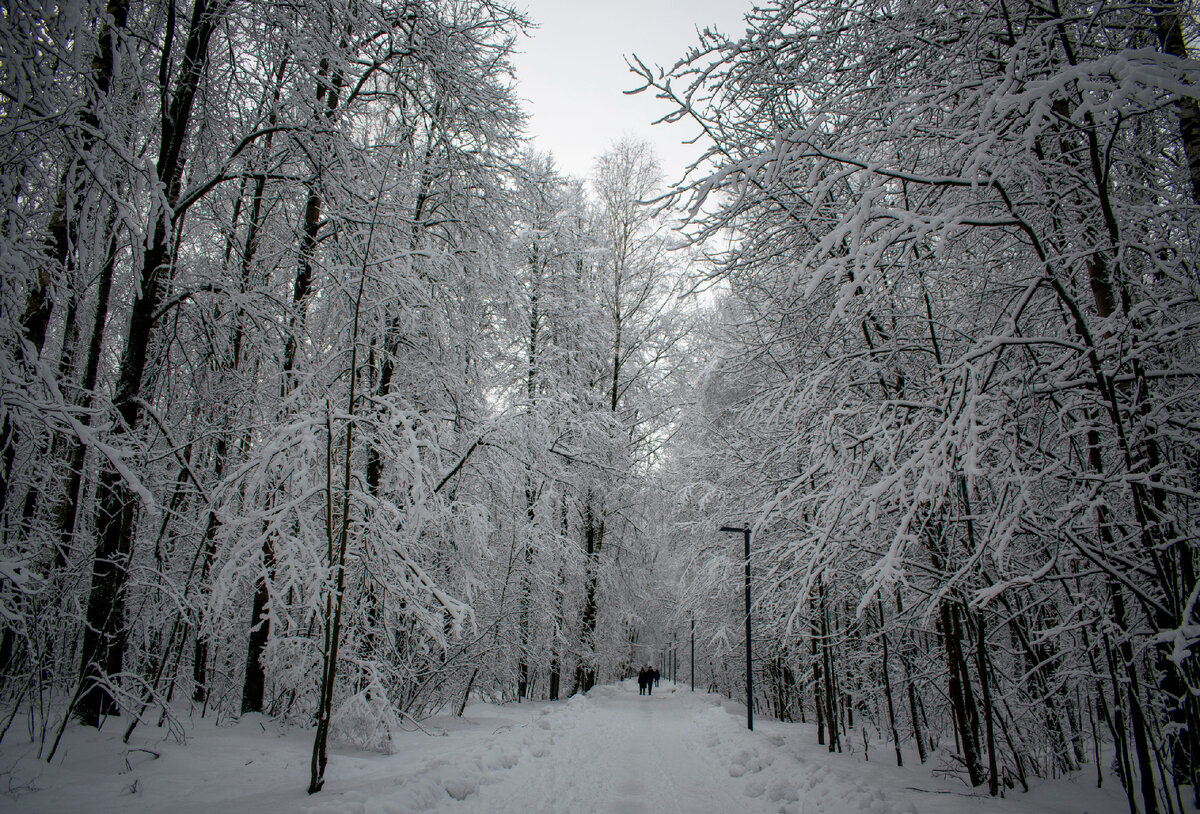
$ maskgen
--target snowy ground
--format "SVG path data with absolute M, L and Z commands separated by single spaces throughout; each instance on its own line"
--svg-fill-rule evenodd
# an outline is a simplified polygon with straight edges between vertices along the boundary
M 998 800 L 972 793 L 958 781 L 935 779 L 930 764 L 895 768 L 893 753 L 875 745 L 865 762 L 861 747 L 853 754 L 831 755 L 816 745 L 813 727 L 759 720 L 752 734 L 744 729 L 744 709 L 721 698 L 663 684 L 652 697 L 641 697 L 629 681 L 557 704 L 476 705 L 461 719 L 437 718 L 423 725 L 434 737 L 419 731 L 401 734 L 391 756 L 333 747 L 324 792 L 307 796 L 311 731 L 285 729 L 259 716 L 248 716 L 235 726 L 216 727 L 209 721 L 194 722 L 185 745 L 166 739 L 153 727 L 140 729 L 128 745 L 120 744 L 120 727 L 69 730 L 54 766 L 35 760 L 34 749 L 10 732 L 0 751 L 0 793 L 0 812 L 219 812 L 225 814 L 276 812 L 494 814 L 552 812 L 626 814 L 646 812 L 830 814 L 951 814 L 985 812 L 1013 814 L 1124 814 L 1128 809 L 1115 781 L 1096 790 L 1094 769 Z

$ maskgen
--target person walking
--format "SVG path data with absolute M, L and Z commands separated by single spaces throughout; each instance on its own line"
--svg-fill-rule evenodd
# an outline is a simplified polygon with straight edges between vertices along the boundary
M 638 676 L 639 695 L 646 695 L 649 682 L 648 670 L 644 667 L 643 667 L 639 669 Z

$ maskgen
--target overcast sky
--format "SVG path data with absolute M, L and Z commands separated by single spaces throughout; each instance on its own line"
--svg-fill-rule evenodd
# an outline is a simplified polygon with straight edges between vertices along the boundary
M 696 27 L 714 26 L 732 37 L 744 32 L 743 16 L 753 5 L 749 0 L 516 0 L 517 7 L 525 6 L 537 27 L 518 46 L 522 52 L 515 57 L 520 92 L 532 117 L 528 129 L 539 150 L 553 152 L 560 170 L 572 175 L 589 176 L 594 157 L 627 132 L 653 141 L 668 178 L 672 181 L 696 155 L 697 147 L 679 144 L 695 130 L 684 125 L 651 127 L 650 122 L 670 111 L 666 103 L 650 95 L 626 96 L 621 92 L 637 86 L 637 76 L 629 72 L 624 55 L 636 53 L 647 65 L 673 65 L 697 40 Z

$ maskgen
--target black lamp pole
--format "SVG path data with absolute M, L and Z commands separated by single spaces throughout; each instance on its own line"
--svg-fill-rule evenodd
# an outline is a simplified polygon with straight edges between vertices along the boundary
M 719 529 L 723 532 L 743 534 L 745 549 L 745 613 L 746 661 L 746 683 L 747 729 L 753 731 L 752 662 L 751 637 L 751 582 L 750 559 L 750 527 L 734 527 L 724 526 Z
M 695 688 L 695 625 L 694 612 L 691 619 L 691 652 L 690 663 L 691 685 L 691 690 L 694 694 Z

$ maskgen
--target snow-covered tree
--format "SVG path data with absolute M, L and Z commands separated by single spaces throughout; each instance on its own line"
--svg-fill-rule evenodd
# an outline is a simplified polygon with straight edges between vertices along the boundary
M 791 620 L 786 632 L 859 654 L 868 634 L 907 651 L 902 632 L 915 626 L 939 637 L 923 654 L 945 688 L 944 725 L 956 733 L 962 767 L 974 786 L 1073 769 L 1082 758 L 1083 722 L 1091 710 L 1106 722 L 1130 801 L 1148 811 L 1171 810 L 1169 786 L 1191 783 L 1196 770 L 1195 529 L 1190 483 L 1195 478 L 1195 277 L 1194 71 L 1182 49 L 1192 22 L 1179 7 L 1154 4 L 933 4 L 779 2 L 752 13 L 746 37 L 733 42 L 713 34 L 666 76 L 644 69 L 644 79 L 711 140 L 705 160 L 677 193 L 690 203 L 695 238 L 733 234 L 720 270 L 741 310 L 712 384 L 731 394 L 735 429 L 731 439 L 712 433 L 713 448 L 736 473 L 720 481 L 756 510 L 767 615 Z M 853 664 L 826 658 L 823 706 L 834 724 L 855 710 Z

